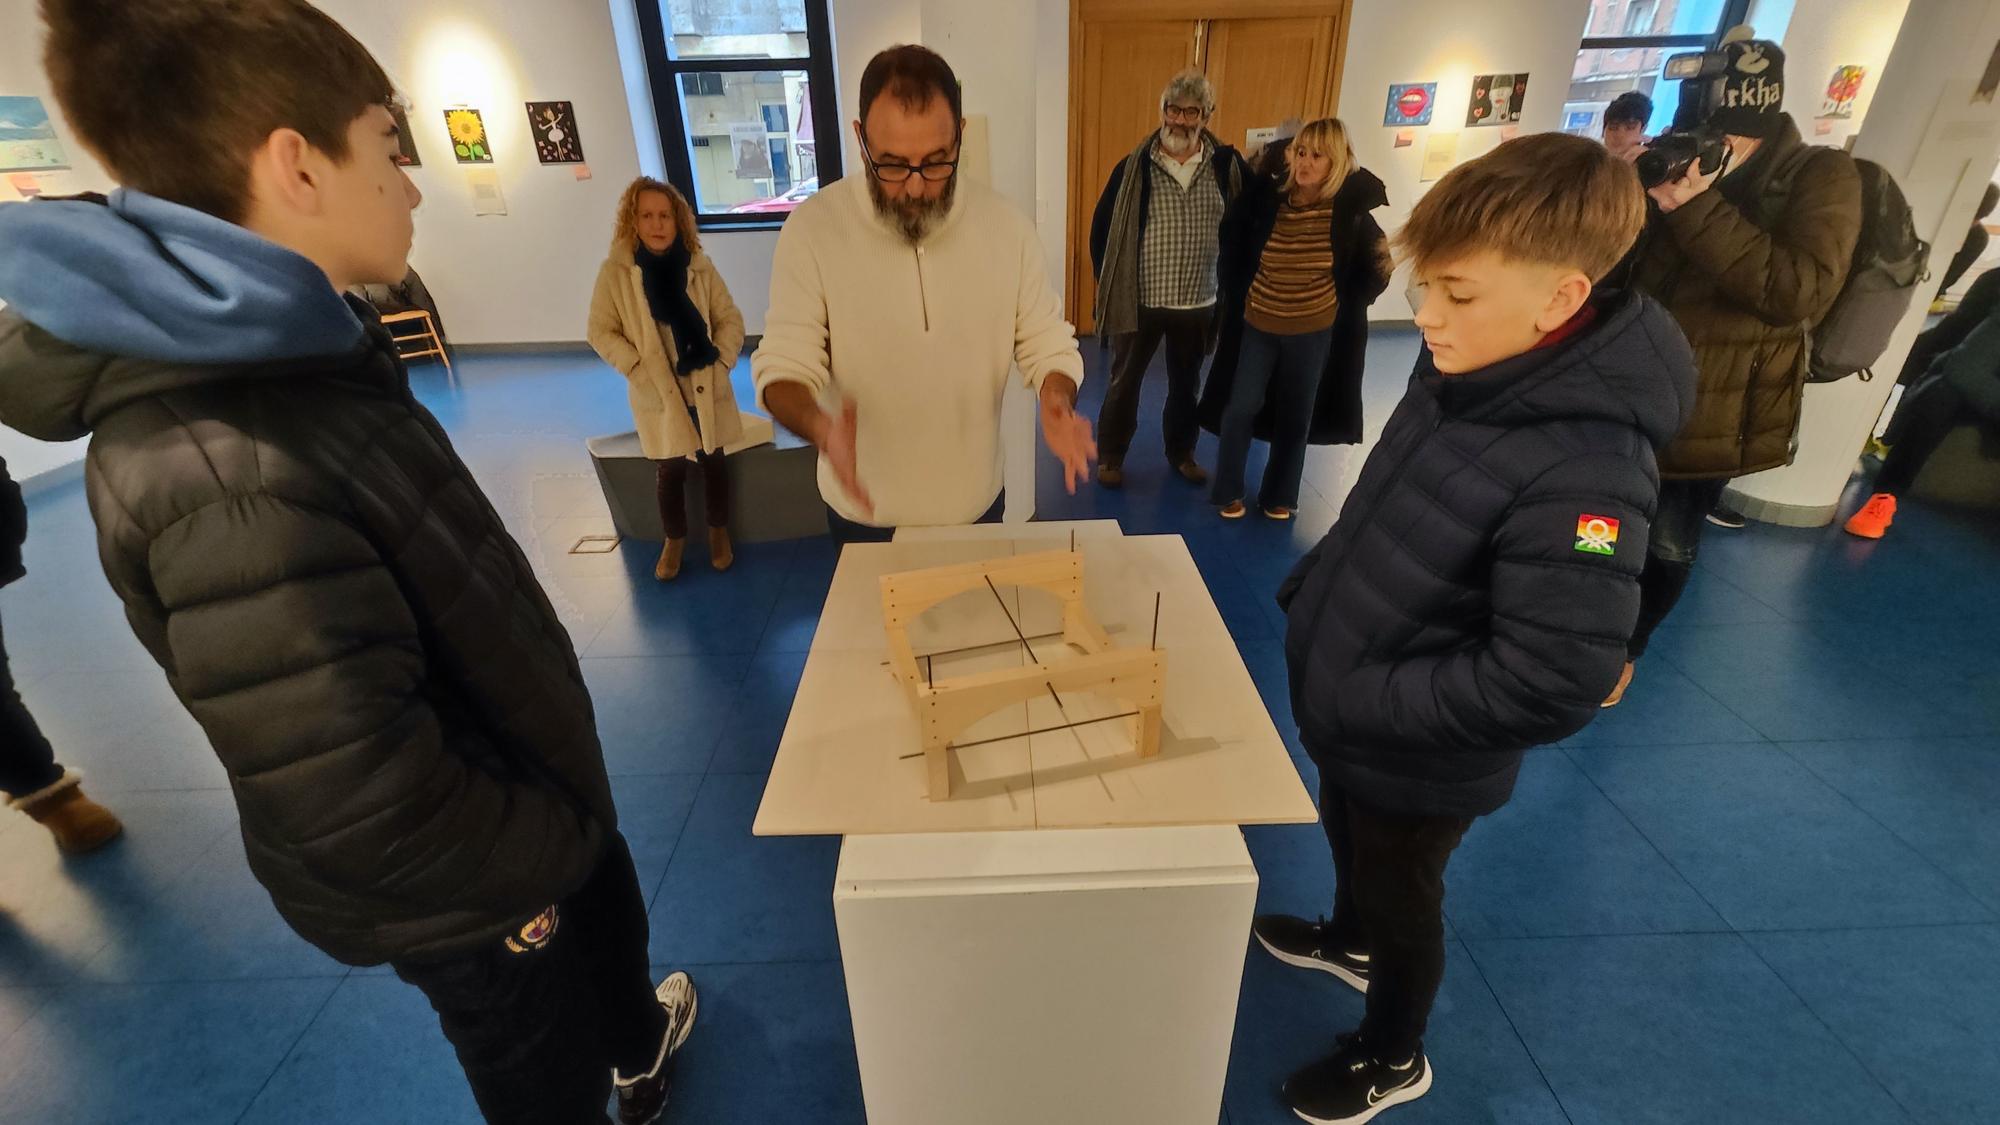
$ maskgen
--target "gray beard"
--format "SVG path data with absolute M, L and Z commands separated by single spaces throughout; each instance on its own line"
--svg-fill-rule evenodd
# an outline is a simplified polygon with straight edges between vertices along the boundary
M 1195 130 L 1182 126 L 1163 126 L 1160 135 L 1162 148 L 1170 155 L 1177 157 L 1184 157 L 1196 149 L 1199 143 L 1199 137 Z
M 868 182 L 872 201 L 879 216 L 894 227 L 912 245 L 920 244 L 947 215 L 955 198 L 957 175 L 947 181 L 939 196 L 926 200 L 890 199 L 880 181 L 871 175 Z

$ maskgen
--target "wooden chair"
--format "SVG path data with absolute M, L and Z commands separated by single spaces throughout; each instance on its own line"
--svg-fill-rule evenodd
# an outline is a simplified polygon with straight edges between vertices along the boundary
M 455 379 L 455 373 L 431 315 L 421 309 L 384 315 L 381 322 L 388 328 L 397 346 L 399 355 L 404 361 L 435 356 L 444 364 L 448 380 Z M 398 326 L 407 326 L 415 331 L 399 330 Z

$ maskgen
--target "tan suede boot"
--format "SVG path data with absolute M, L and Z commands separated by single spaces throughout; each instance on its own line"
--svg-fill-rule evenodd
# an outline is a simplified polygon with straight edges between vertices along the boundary
M 662 582 L 671 581 L 677 577 L 681 569 L 686 543 L 685 538 L 666 540 L 655 569 L 655 578 Z
M 725 571 L 733 565 L 733 547 L 727 528 L 710 528 L 708 534 L 713 568 L 718 571 Z
M 80 775 L 67 771 L 63 778 L 47 788 L 14 800 L 10 803 L 47 828 L 52 834 L 59 849 L 66 854 L 82 854 L 101 848 L 122 833 L 122 824 L 115 815 L 86 796 L 80 788 Z

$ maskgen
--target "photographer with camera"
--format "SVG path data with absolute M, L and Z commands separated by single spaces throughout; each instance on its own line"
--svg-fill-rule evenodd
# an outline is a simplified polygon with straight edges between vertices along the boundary
M 1666 76 L 1683 80 L 1674 129 L 1653 142 L 1635 164 L 1655 206 L 1632 260 L 1631 285 L 1664 303 L 1693 346 L 1699 373 L 1694 417 L 1658 460 L 1663 481 L 1642 580 L 1640 615 L 1629 649 L 1634 662 L 1687 586 L 1706 519 L 1730 479 L 1790 463 L 1807 374 L 1810 331 L 1827 313 L 1846 281 L 1862 225 L 1862 178 L 1845 152 L 1806 145 L 1795 123 L 1782 112 L 1784 56 L 1779 47 L 1738 28 L 1714 51 L 1670 59 Z M 1633 677 L 1630 661 L 1605 707 L 1618 703 Z

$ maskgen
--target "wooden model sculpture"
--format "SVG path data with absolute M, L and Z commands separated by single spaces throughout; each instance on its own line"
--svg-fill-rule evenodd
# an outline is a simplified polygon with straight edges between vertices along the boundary
M 885 575 L 880 579 L 891 667 L 908 691 L 919 717 L 930 799 L 940 801 L 950 798 L 949 749 L 967 727 L 999 709 L 1048 692 L 1062 710 L 1061 692 L 1085 690 L 1121 699 L 1135 709 L 1122 714 L 1025 732 L 1017 738 L 1127 717 L 1136 719 L 1134 742 L 1141 759 L 1158 755 L 1160 745 L 1166 655 L 1157 649 L 1115 649 L 1084 603 L 1083 557 L 1075 551 L 1057 551 Z M 1083 652 L 1083 657 L 1051 664 L 1041 661 L 1010 612 L 1007 618 L 1029 662 L 1021 667 L 940 680 L 927 676 L 911 646 L 907 629 L 925 611 L 959 594 L 985 587 L 997 594 L 999 585 L 1035 588 L 1055 596 L 1063 604 L 1062 642 Z

